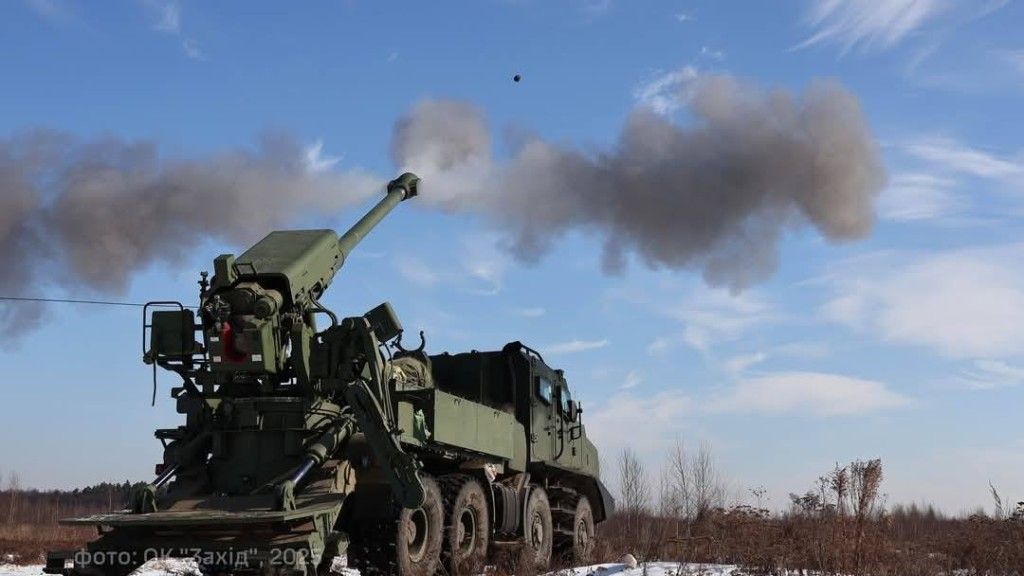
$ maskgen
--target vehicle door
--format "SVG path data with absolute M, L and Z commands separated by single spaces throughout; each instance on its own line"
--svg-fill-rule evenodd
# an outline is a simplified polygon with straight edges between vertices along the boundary
M 530 438 L 532 445 L 532 460 L 537 461 L 544 461 L 551 462 L 559 447 L 558 400 L 556 387 L 558 380 L 557 375 L 541 361 L 534 358 L 532 362 L 531 405 L 531 425 Z

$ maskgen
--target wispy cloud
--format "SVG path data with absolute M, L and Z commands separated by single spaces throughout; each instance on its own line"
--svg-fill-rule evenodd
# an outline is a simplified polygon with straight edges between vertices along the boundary
M 502 292 L 505 274 L 509 261 L 509 256 L 498 249 L 493 238 L 487 235 L 466 236 L 461 239 L 461 252 L 456 259 L 449 258 L 441 261 L 428 254 L 419 255 L 407 254 L 395 261 L 396 271 L 406 280 L 421 287 L 428 288 L 439 286 L 450 287 L 469 294 L 484 296 L 494 296 Z
M 713 60 L 718 61 L 724 60 L 726 56 L 725 52 L 719 49 L 716 49 L 705 45 L 701 47 L 699 54 L 701 57 Z
M 674 15 L 675 20 L 681 23 L 690 22 L 694 20 L 694 18 L 691 14 L 684 12 L 679 12 Z
M 911 34 L 943 12 L 947 5 L 942 0 L 811 0 L 805 18 L 814 31 L 810 37 L 797 45 L 798 49 L 821 44 L 838 45 L 844 54 L 856 49 L 866 52 L 892 48 Z
M 623 383 L 620 389 L 625 390 L 629 390 L 637 387 L 643 382 L 643 378 L 641 374 L 638 370 L 632 370 L 627 373 Z
M 577 353 L 595 350 L 607 347 L 610 341 L 606 339 L 596 340 L 587 340 L 575 339 L 569 341 L 552 344 L 544 347 L 543 351 L 552 355 L 557 355 Z
M 982 148 L 946 135 L 931 134 L 908 139 L 892 146 L 904 168 L 893 176 L 878 200 L 877 209 L 883 218 L 896 222 L 929 221 L 944 224 L 967 224 L 980 222 L 979 218 L 1003 217 L 1006 213 L 997 205 L 1012 206 L 1021 202 L 1012 192 L 1024 190 L 1024 154 Z
M 407 256 L 397 259 L 395 263 L 397 271 L 402 278 L 420 287 L 431 287 L 437 284 L 441 279 L 441 274 L 432 267 L 425 263 L 422 259 Z
M 875 334 L 884 341 L 929 347 L 943 355 L 960 358 L 1004 358 L 1020 353 L 1020 344 L 1024 339 L 1024 273 L 1018 265 L 1023 245 L 1014 245 L 960 250 L 921 255 L 901 254 L 882 254 L 872 258 L 852 260 L 841 264 L 824 280 L 834 294 L 822 308 L 823 317 L 861 331 Z
M 195 41 L 191 39 L 182 39 L 182 48 L 187 57 L 194 59 L 202 59 L 203 54 Z
M 191 59 L 203 59 L 204 55 L 197 42 L 192 38 L 185 35 L 182 26 L 182 15 L 180 5 L 173 0 L 148 0 L 148 4 L 157 17 L 152 29 L 158 32 L 175 38 L 179 43 L 184 54 Z
M 159 19 L 153 27 L 158 31 L 178 36 L 181 32 L 181 17 L 180 8 L 177 4 L 170 2 L 161 5 L 157 3 L 156 7 L 159 12 Z
M 1024 367 L 1012 365 L 1002 360 L 983 359 L 974 361 L 972 368 L 962 372 L 958 379 L 962 383 L 971 389 L 986 390 L 1024 385 Z
M 657 337 L 650 342 L 647 347 L 648 355 L 657 356 L 665 354 L 671 350 L 680 342 L 682 342 L 682 338 L 674 335 L 666 335 Z
M 822 417 L 864 414 L 906 406 L 911 403 L 910 399 L 889 389 L 884 383 L 834 374 L 810 372 L 789 372 L 769 375 L 742 381 L 725 394 L 711 400 L 707 405 L 708 410 L 714 412 L 784 414 L 798 414 Z
M 461 260 L 462 272 L 461 276 L 472 281 L 468 288 L 470 292 L 483 295 L 498 295 L 503 288 L 505 272 L 508 264 L 508 255 L 501 253 L 496 247 L 497 243 L 493 237 L 487 236 L 476 236 L 463 239 Z
M 323 141 L 319 139 L 305 149 L 305 161 L 307 170 L 311 172 L 322 172 L 332 169 L 341 159 L 341 157 L 323 156 Z
M 668 114 L 678 109 L 686 100 L 686 93 L 699 76 L 698 70 L 690 65 L 680 69 L 655 75 L 655 77 L 638 85 L 633 91 L 633 95 L 638 104 L 648 108 L 660 114 Z
M 978 177 L 997 179 L 1024 175 L 1024 161 L 1007 158 L 971 146 L 948 137 L 928 137 L 915 140 L 906 144 L 905 149 L 910 155 L 951 171 Z
M 518 308 L 513 311 L 517 315 L 526 318 L 538 318 L 544 316 L 546 312 L 545 308 L 539 307 L 526 307 L 522 308 Z
M 715 344 L 737 340 L 753 327 L 772 320 L 775 315 L 771 305 L 756 292 L 750 291 L 738 294 L 733 294 L 727 290 L 700 287 L 692 292 L 683 305 L 663 311 L 666 315 L 681 322 L 684 327 L 679 340 L 690 347 L 706 354 Z M 657 353 L 672 349 L 672 338 L 655 341 L 648 350 Z
M 738 376 L 743 374 L 750 368 L 763 362 L 768 359 L 768 354 L 761 352 L 739 355 L 726 360 L 724 367 L 728 373 Z
M 886 189 L 881 194 L 877 207 L 882 217 L 893 221 L 904 222 L 935 219 L 945 217 L 960 211 L 966 206 L 966 200 L 955 192 L 957 182 L 951 178 L 916 172 L 908 172 L 894 175 Z

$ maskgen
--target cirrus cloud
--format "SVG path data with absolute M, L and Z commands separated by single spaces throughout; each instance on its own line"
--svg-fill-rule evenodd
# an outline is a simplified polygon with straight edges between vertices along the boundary
M 811 372 L 785 372 L 742 380 L 729 391 L 711 400 L 706 406 L 710 412 L 786 414 L 791 413 L 823 417 L 864 414 L 906 406 L 912 402 L 909 398 L 893 391 L 881 382 L 834 374 Z
M 609 340 L 605 339 L 597 340 L 587 340 L 575 339 L 569 341 L 552 344 L 544 347 L 544 351 L 552 355 L 569 354 L 589 351 L 603 348 L 609 346 Z

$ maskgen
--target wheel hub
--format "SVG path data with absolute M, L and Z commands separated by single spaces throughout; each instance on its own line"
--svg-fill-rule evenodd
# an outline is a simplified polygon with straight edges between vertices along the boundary
M 476 517 L 474 511 L 470 508 L 466 508 L 461 512 L 457 526 L 457 537 L 456 539 L 459 544 L 459 550 L 464 554 L 468 554 L 472 552 L 476 545 Z
M 590 536 L 588 525 L 582 520 L 577 524 L 576 535 L 577 543 L 581 549 L 585 549 L 589 548 Z
M 406 539 L 408 552 L 411 559 L 418 561 L 424 557 L 426 551 L 426 547 L 428 527 L 428 521 L 427 516 L 423 509 L 416 509 L 410 516 L 405 524 Z
M 531 543 L 534 548 L 538 548 L 543 544 L 544 538 L 544 526 L 543 519 L 539 513 L 535 513 L 532 517 L 531 526 Z

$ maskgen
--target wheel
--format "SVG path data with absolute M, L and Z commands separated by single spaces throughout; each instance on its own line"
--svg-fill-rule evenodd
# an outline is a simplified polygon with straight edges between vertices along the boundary
M 581 496 L 578 500 L 574 516 L 572 550 L 574 564 L 585 564 L 590 561 L 595 545 L 596 532 L 592 508 L 587 497 Z
M 460 474 L 452 474 L 441 477 L 439 481 L 444 499 L 444 508 L 446 516 L 445 531 L 445 539 L 442 556 L 444 564 L 451 574 L 478 573 L 486 562 L 490 532 L 489 506 L 482 485 L 471 476 Z
M 399 514 L 396 539 L 396 562 L 399 576 L 432 576 L 440 563 L 440 556 L 443 540 L 444 513 L 443 500 L 439 487 L 433 479 L 423 478 L 425 496 L 423 505 L 416 509 L 403 508 Z
M 577 564 L 589 562 L 595 546 L 596 532 L 592 508 L 587 497 L 571 489 L 563 487 L 552 487 L 551 492 L 554 526 L 554 548 L 559 557 Z
M 359 522 L 355 528 L 348 554 L 349 565 L 359 570 L 362 575 L 377 574 L 392 576 L 432 576 L 439 566 L 443 537 L 444 520 L 442 495 L 437 483 L 430 477 L 423 477 L 424 493 L 424 504 L 418 509 L 401 509 L 396 517 L 389 520 L 375 520 Z
M 530 494 L 527 500 L 524 531 L 524 551 L 527 556 L 526 560 L 537 570 L 547 570 L 551 560 L 553 543 L 553 532 L 552 513 L 546 492 L 539 486 L 533 486 L 530 490 Z

